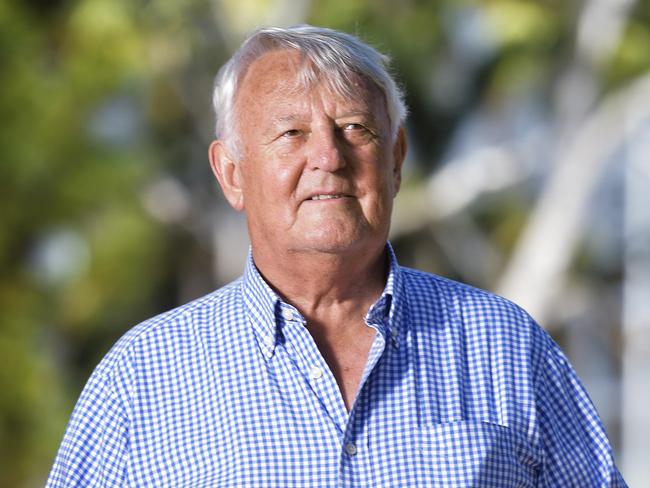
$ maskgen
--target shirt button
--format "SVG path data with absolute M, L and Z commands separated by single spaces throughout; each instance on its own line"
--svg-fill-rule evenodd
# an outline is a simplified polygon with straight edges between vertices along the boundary
M 294 315 L 292 311 L 288 309 L 283 309 L 282 311 L 282 315 L 285 320 L 289 321 L 293 319 L 294 317 Z
M 263 341 L 266 346 L 271 347 L 275 345 L 275 341 L 273 337 L 271 336 L 267 336 L 265 337 L 264 337 Z
M 323 375 L 323 371 L 320 367 L 314 366 L 310 368 L 309 374 L 312 379 L 318 379 L 322 377 Z
M 357 453 L 357 448 L 355 444 L 351 443 L 347 443 L 344 448 L 346 453 L 350 456 L 355 456 Z

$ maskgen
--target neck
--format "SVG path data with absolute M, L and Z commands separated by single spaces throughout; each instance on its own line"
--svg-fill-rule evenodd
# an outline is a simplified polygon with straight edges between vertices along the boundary
M 385 285 L 388 265 L 384 244 L 374 249 L 352 254 L 334 254 L 317 252 L 273 253 L 264 248 L 260 249 L 253 246 L 253 256 L 256 266 L 265 279 L 283 299 L 297 307 L 307 320 L 318 320 L 329 315 L 335 309 L 348 314 L 364 316 L 368 309 L 381 294 Z

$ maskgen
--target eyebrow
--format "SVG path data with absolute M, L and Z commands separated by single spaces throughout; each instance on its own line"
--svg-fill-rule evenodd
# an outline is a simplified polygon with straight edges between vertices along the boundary
M 354 111 L 345 112 L 345 113 L 338 116 L 335 118 L 344 118 L 356 116 L 361 116 L 371 120 L 374 120 L 375 118 L 372 112 L 364 110 L 352 110 Z
M 287 115 L 278 117 L 274 117 L 272 120 L 272 124 L 275 125 L 282 123 L 299 121 L 301 120 L 305 120 L 306 118 L 300 115 L 296 114 L 291 114 Z
M 284 124 L 296 122 L 304 122 L 309 118 L 299 114 L 289 114 L 287 115 L 278 116 L 273 118 L 269 127 L 263 134 L 273 134 Z M 365 110 L 352 110 L 336 116 L 335 115 L 334 120 L 360 116 L 374 124 L 376 120 L 374 115 L 371 111 Z
M 365 110 L 352 110 L 336 116 L 335 115 L 334 119 L 338 119 L 356 116 L 361 116 L 373 120 L 375 119 L 374 115 L 371 111 Z M 276 117 L 272 119 L 272 124 L 274 125 L 282 123 L 300 121 L 306 120 L 308 118 L 298 114 L 291 114 L 287 115 Z
M 290 114 L 288 115 L 280 116 L 272 118 L 270 123 L 268 127 L 263 133 L 265 135 L 274 135 L 276 131 L 280 129 L 285 124 L 294 122 L 299 121 L 304 121 L 306 118 L 303 116 L 296 114 Z

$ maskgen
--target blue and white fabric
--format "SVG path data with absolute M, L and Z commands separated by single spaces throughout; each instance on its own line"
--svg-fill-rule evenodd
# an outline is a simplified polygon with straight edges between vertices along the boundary
M 242 278 L 202 298 L 140 324 L 123 336 L 94 371 L 77 403 L 48 480 L 48 487 L 411 487 L 626 487 L 613 461 L 611 450 L 600 420 L 576 374 L 556 344 L 524 311 L 505 299 L 450 280 L 399 266 L 389 245 L 390 270 L 384 292 L 364 319 L 376 332 L 355 403 L 348 413 L 334 377 L 307 330 L 299 310 L 280 299 L 261 277 L 250 256 Z

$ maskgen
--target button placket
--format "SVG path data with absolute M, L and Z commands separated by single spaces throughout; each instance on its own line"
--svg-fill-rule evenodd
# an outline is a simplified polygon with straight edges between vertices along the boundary
M 297 370 L 304 380 L 304 384 L 315 397 L 335 424 L 338 431 L 342 433 L 345 429 L 348 414 L 344 406 L 337 386 L 334 377 L 330 374 L 327 366 L 311 335 L 306 327 L 305 321 L 298 311 L 284 304 L 278 313 L 286 328 L 284 332 L 285 340 L 281 347 L 288 351 Z
M 357 447 L 354 443 L 350 442 L 349 442 L 345 444 L 344 449 L 344 450 L 348 456 L 352 457 L 356 455 L 358 451 Z
M 399 333 L 397 329 L 393 328 L 390 333 L 391 335 L 391 342 L 394 348 L 398 349 L 399 347 L 399 343 L 398 339 Z
M 321 379 L 324 373 L 323 369 L 317 366 L 312 366 L 309 371 L 309 375 L 312 380 L 316 380 Z

